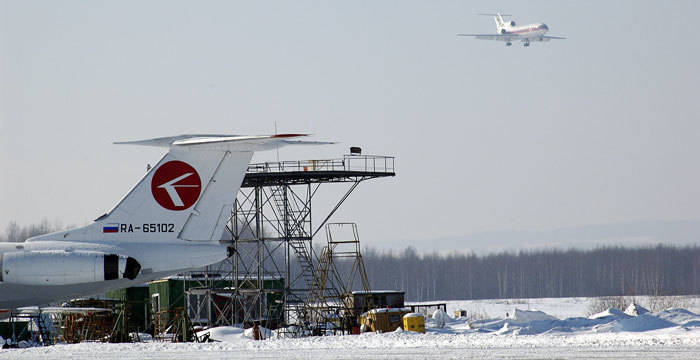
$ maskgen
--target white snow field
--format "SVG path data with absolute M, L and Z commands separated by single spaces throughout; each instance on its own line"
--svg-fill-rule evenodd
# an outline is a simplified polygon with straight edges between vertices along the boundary
M 398 330 L 392 333 L 279 339 L 253 341 L 251 331 L 232 327 L 221 327 L 208 330 L 212 339 L 221 341 L 210 343 L 181 343 L 149 342 L 129 344 L 86 343 L 22 349 L 0 349 L 0 359 L 208 359 L 229 358 L 294 359 L 467 359 L 688 359 L 700 359 L 700 318 L 697 298 L 683 298 L 684 308 L 672 308 L 655 312 L 646 312 L 643 307 L 630 308 L 625 312 L 613 309 L 587 316 L 591 300 L 584 298 L 559 298 L 555 299 L 448 301 L 448 315 L 444 328 L 439 328 L 437 320 L 427 319 L 427 334 L 422 334 Z M 478 319 L 454 318 L 454 309 L 462 309 L 482 315 Z M 636 298 L 640 303 L 645 304 L 642 298 Z

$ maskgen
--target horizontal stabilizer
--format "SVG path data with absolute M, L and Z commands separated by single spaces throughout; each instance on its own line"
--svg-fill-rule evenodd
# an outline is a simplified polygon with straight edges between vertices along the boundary
M 227 137 L 235 137 L 239 135 L 204 134 L 185 134 L 176 136 L 162 137 L 141 140 L 129 141 L 122 141 L 114 142 L 114 144 L 124 144 L 139 145 L 161 147 L 169 147 L 175 142 L 181 140 L 196 138 L 204 138 Z
M 114 142 L 117 144 L 124 144 L 163 147 L 173 148 L 184 147 L 206 150 L 255 151 L 274 149 L 280 146 L 289 145 L 322 145 L 335 144 L 332 142 L 290 140 L 288 139 L 309 136 L 308 134 L 248 135 L 218 135 L 186 134 L 176 136 L 155 138 L 142 140 Z

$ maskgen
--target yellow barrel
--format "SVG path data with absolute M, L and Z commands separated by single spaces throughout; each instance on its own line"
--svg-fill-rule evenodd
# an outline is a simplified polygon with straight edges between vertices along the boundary
M 425 318 L 423 314 L 417 313 L 410 313 L 403 316 L 403 325 L 404 330 L 408 331 L 412 331 L 416 332 L 425 333 Z

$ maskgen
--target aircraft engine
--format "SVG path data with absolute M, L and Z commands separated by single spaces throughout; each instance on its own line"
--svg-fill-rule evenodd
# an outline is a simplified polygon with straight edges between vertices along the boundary
M 65 251 L 31 251 L 27 252 L 13 252 L 0 254 L 0 282 L 27 285 L 67 285 L 118 279 L 124 278 L 133 280 L 141 270 L 141 265 L 133 258 L 115 254 L 108 254 L 97 252 Z
M 505 34 L 506 32 L 506 30 L 505 29 L 501 29 L 500 32 L 501 34 Z
M 516 27 L 516 22 L 514 21 L 510 21 L 510 26 L 514 27 L 515 25 Z

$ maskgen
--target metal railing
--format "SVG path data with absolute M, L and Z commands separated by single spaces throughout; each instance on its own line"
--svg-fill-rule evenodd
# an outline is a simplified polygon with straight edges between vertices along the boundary
M 352 171 L 382 173 L 394 173 L 394 157 L 371 155 L 344 155 L 342 159 L 302 160 L 258 163 L 249 165 L 247 173 L 292 172 L 309 171 Z

